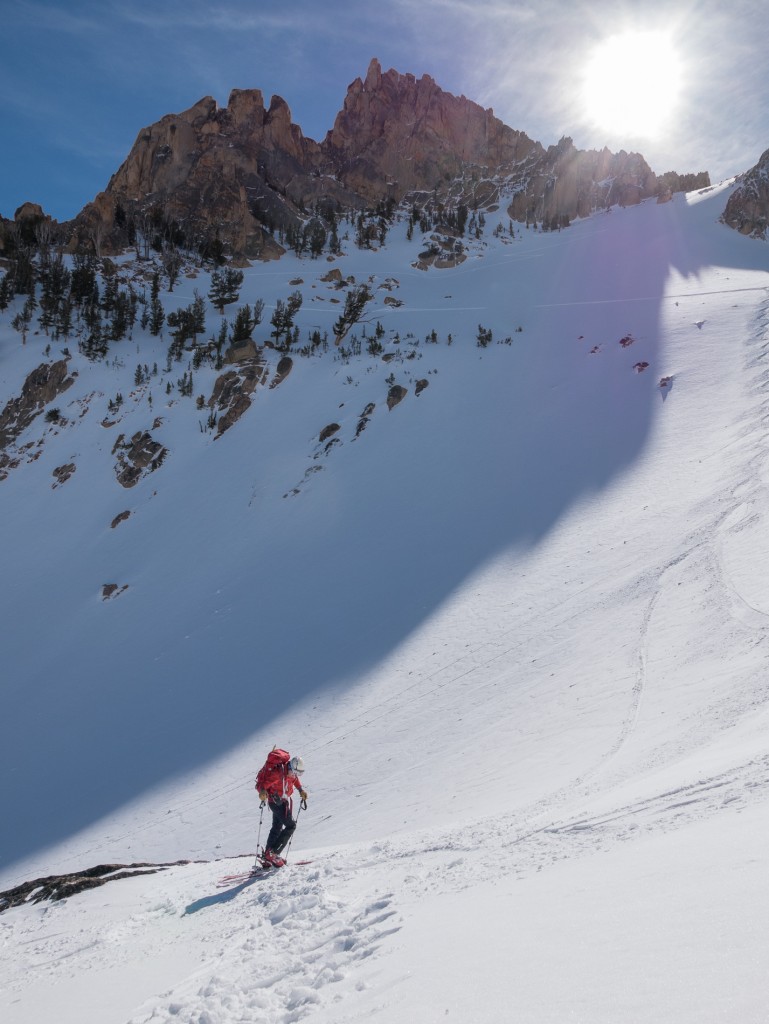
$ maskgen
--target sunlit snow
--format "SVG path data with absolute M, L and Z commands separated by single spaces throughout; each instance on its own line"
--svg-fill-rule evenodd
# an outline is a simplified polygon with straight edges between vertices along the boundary
M 0 889 L 34 877 L 112 862 L 202 860 L 0 915 L 2 1014 L 4 1024 L 93 1024 L 411 1021 L 632 1024 L 767 1020 L 769 785 L 767 659 L 769 652 L 769 305 L 766 246 L 719 225 L 729 185 L 692 196 L 603 213 L 549 235 L 508 225 L 503 203 L 458 269 L 413 269 L 420 243 L 398 223 L 379 252 L 358 252 L 350 238 L 338 262 L 286 259 L 249 268 L 240 301 L 284 299 L 301 277 L 301 330 L 332 330 L 339 294 L 319 279 L 333 266 L 374 287 L 366 333 L 381 320 L 388 362 L 373 356 L 299 358 L 279 387 L 258 389 L 251 410 L 219 440 L 203 430 L 194 400 L 132 384 L 136 363 L 165 363 L 166 343 L 139 332 L 91 365 L 70 345 L 77 383 L 56 402 L 69 422 L 59 429 L 38 418 L 19 442 L 46 442 L 1 483 L 3 604 Z M 251 866 L 260 815 L 252 778 L 275 742 L 304 757 L 309 798 L 289 858 L 312 860 L 269 877 L 218 887 L 220 877 Z M 169 457 L 131 491 L 115 482 L 115 436 L 153 428 Z M 43 335 L 22 343 L 0 314 L 0 406 L 17 394 L 25 375 L 42 361 Z M 170 310 L 209 290 L 204 274 L 162 295 Z M 390 412 L 385 404 L 390 374 L 409 394 Z M 126 396 L 117 426 L 101 426 L 116 391 Z M 194 394 L 211 394 L 215 371 L 196 373 Z M 77 472 L 54 490 L 53 468 L 73 461 Z M 341 427 L 329 449 L 318 435 L 332 421 Z M 475 344 L 479 324 L 494 331 L 490 347 Z M 104 583 L 128 588 L 104 602 Z M 208 333 L 217 331 L 220 317 L 208 307 Z M 361 414 L 376 405 L 358 437 Z

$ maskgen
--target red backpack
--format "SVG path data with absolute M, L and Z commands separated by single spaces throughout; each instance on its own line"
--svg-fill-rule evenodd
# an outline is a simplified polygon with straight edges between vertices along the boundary
M 256 776 L 256 788 L 261 791 L 263 790 L 269 792 L 283 789 L 283 779 L 290 763 L 290 754 L 285 750 L 275 747 L 269 754 L 264 765 Z

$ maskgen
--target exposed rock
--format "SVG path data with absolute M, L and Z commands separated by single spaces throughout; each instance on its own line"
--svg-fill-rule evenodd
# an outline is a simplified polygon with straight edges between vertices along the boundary
M 7 252 L 12 255 L 19 243 L 32 246 L 58 244 L 66 232 L 38 203 L 26 202 L 16 209 L 13 221 L 0 216 L 0 254 Z
M 18 467 L 21 461 L 17 458 L 12 458 L 0 450 L 0 481 L 7 479 L 10 470 Z
M 154 210 L 168 223 L 176 222 L 189 240 L 221 242 L 234 256 L 263 259 L 277 258 L 285 252 L 270 234 L 270 228 L 300 224 L 300 211 L 322 197 L 348 205 L 357 205 L 341 185 L 319 175 L 325 159 L 318 144 L 304 137 L 299 127 L 292 122 L 288 105 L 275 95 L 266 109 L 261 90 L 235 90 L 231 93 L 227 107 L 220 109 L 213 98 L 205 97 L 185 112 L 168 115 L 140 132 L 128 156 L 102 193 L 76 218 L 76 237 L 82 241 L 101 229 L 106 244 L 114 248 L 124 245 L 127 237 L 116 220 L 119 206 L 141 231 L 158 229 L 146 220 Z
M 392 410 L 396 406 L 404 399 L 408 392 L 406 388 L 400 385 L 396 384 L 391 386 L 388 392 L 387 402 L 388 410 Z
M 251 399 L 246 394 L 240 393 L 234 397 L 225 414 L 218 421 L 217 437 L 220 436 L 236 423 L 250 407 L 251 403 Z
M 689 192 L 705 188 L 711 185 L 710 177 L 707 171 L 695 173 L 683 174 L 673 171 L 669 171 L 657 176 L 658 183 L 661 195 L 667 192 L 673 193 L 680 192 Z
M 265 382 L 268 370 L 260 358 L 256 358 L 242 364 L 218 377 L 215 383 L 213 392 L 207 406 L 220 413 L 217 423 L 217 437 L 219 437 L 238 421 L 251 405 L 251 397 L 257 386 Z
M 341 429 L 340 424 L 334 422 L 334 423 L 329 424 L 321 430 L 319 437 L 319 443 L 322 443 L 335 434 Z
M 424 389 L 428 387 L 429 381 L 425 378 L 416 381 L 415 387 L 415 395 L 419 396 Z
M 364 431 L 372 416 L 375 409 L 375 403 L 368 403 L 364 409 L 359 419 L 356 430 L 356 438 Z
M 103 885 L 107 882 L 140 875 L 155 873 L 171 866 L 184 865 L 191 862 L 185 860 L 171 863 L 152 863 L 140 862 L 128 864 L 104 864 L 72 873 L 40 877 L 21 884 L 11 889 L 0 892 L 0 913 L 8 909 L 28 903 L 36 904 L 46 900 L 53 902 L 59 901 L 86 890 Z
M 442 256 L 435 259 L 433 266 L 437 269 L 450 269 L 461 265 L 467 258 L 464 253 L 458 253 L 450 255 Z
M 249 339 L 237 346 L 232 346 L 225 352 L 224 359 L 225 363 L 239 363 L 256 358 L 258 354 L 257 347 L 253 339 Z
M 109 584 L 104 584 L 102 588 L 102 600 L 106 601 L 118 596 L 128 589 L 127 583 L 121 586 L 114 583 Z
M 596 210 L 618 204 L 623 206 L 638 204 L 641 200 L 657 195 L 657 178 L 641 155 L 624 151 L 614 154 L 607 149 L 600 151 L 580 151 L 575 148 L 571 139 L 565 137 L 535 160 L 529 167 L 522 190 L 516 194 L 507 211 L 511 218 L 520 222 L 531 221 L 553 230 L 566 225 L 574 218 L 587 216 Z
M 357 79 L 350 85 L 343 106 L 323 144 L 323 149 L 339 168 L 338 175 L 345 184 L 370 200 L 386 195 L 399 199 L 411 190 L 432 188 L 460 175 L 470 165 L 486 168 L 492 173 L 502 167 L 508 168 L 541 151 L 542 147 L 522 133 L 507 127 L 494 114 L 462 96 L 456 97 L 443 91 L 430 76 L 414 77 L 391 69 L 384 73 L 378 60 L 372 59 L 365 80 Z
M 743 175 L 740 182 L 730 196 L 722 217 L 723 222 L 743 234 L 762 239 L 767 238 L 767 226 L 769 222 L 769 150 L 765 150 L 757 165 Z
M 271 389 L 275 388 L 284 381 L 291 371 L 293 366 L 293 361 L 291 357 L 287 356 L 283 356 L 279 361 L 277 366 L 275 375 L 270 384 Z
M 154 440 L 148 431 L 138 431 L 126 442 L 123 434 L 119 435 L 112 450 L 113 454 L 117 454 L 118 460 L 115 466 L 115 471 L 118 482 L 125 488 L 133 487 L 141 479 L 161 466 L 168 452 L 160 443 Z
M 0 451 L 10 444 L 25 430 L 44 407 L 69 388 L 74 382 L 74 376 L 68 376 L 66 359 L 55 362 L 42 364 L 30 373 L 24 383 L 20 397 L 9 400 L 0 416 Z
M 69 463 L 55 468 L 52 473 L 56 481 L 52 486 L 54 488 L 64 483 L 75 473 L 76 469 L 75 463 Z
M 35 221 L 52 220 L 49 216 L 45 214 L 43 208 L 38 204 L 30 202 L 26 202 L 16 209 L 14 216 L 14 221 L 18 223 L 25 221 Z
M 112 519 L 111 526 L 112 529 L 116 528 L 119 524 L 127 520 L 131 515 L 131 510 L 125 510 Z

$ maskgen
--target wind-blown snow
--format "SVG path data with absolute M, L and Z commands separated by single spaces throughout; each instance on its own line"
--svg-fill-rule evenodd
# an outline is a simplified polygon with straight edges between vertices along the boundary
M 270 877 L 218 889 L 221 875 L 251 866 L 247 856 L 116 882 L 57 904 L 20 907 L 0 915 L 3 1021 L 111 1024 L 395 1020 L 650 1022 L 764 1021 L 769 998 L 765 840 L 769 824 L 767 674 L 769 645 L 768 250 L 717 223 L 727 188 L 595 216 L 559 233 L 493 238 L 494 214 L 468 262 L 448 272 L 410 268 L 419 248 L 399 225 L 379 253 L 348 252 L 335 266 L 377 286 L 394 276 L 404 306 L 391 310 L 379 289 L 367 333 L 381 319 L 394 359 L 301 357 L 280 387 L 260 390 L 246 416 L 219 440 L 201 432 L 195 402 L 140 390 L 126 401 L 118 427 L 100 427 L 109 397 L 130 391 L 135 364 L 165 360 L 165 345 L 139 333 L 95 367 L 73 355 L 79 381 L 57 403 L 71 423 L 58 431 L 38 419 L 21 441 L 47 435 L 41 456 L 3 481 L 2 619 L 2 889 L 28 878 L 113 861 L 222 858 L 255 849 L 259 810 L 252 779 L 273 742 L 304 755 L 309 798 L 291 854 L 313 860 Z M 302 277 L 301 329 L 329 329 L 340 310 L 320 278 L 328 264 L 288 259 L 249 270 L 241 301 L 284 298 Z M 170 453 L 161 469 L 127 492 L 114 481 L 115 433 L 151 428 Z M 42 359 L 40 337 L 21 346 L 6 311 L 0 322 L 0 405 Z M 390 373 L 410 392 L 392 412 L 384 405 Z M 201 279 L 180 283 L 165 307 L 186 305 Z M 72 479 L 51 491 L 52 469 L 74 460 Z M 328 453 L 317 435 L 331 421 L 342 427 Z M 194 393 L 210 394 L 214 372 L 200 371 Z M 490 348 L 475 346 L 478 323 L 494 330 Z M 117 599 L 100 600 L 107 582 L 129 585 Z M 377 408 L 357 439 L 358 419 L 369 401 Z M 110 530 L 112 518 L 128 508 L 132 517 Z M 81 420 L 76 403 L 96 392 Z

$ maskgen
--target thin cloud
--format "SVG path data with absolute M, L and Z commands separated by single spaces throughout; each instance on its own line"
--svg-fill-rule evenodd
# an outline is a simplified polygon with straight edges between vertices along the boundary
M 99 15 L 99 8 L 93 7 L 90 13 L 87 9 L 89 5 L 70 5 L 69 10 L 58 5 L 32 0 L 12 0 L 12 4 L 3 11 L 4 30 L 6 33 L 16 25 L 20 25 L 25 29 L 33 25 L 36 33 L 63 34 L 78 37 L 86 33 L 101 34 L 105 28 L 105 18 Z
M 299 8 L 295 5 L 277 10 L 273 7 L 260 6 L 256 8 L 251 4 L 244 6 L 200 4 L 190 3 L 166 5 L 161 8 L 151 7 L 144 9 L 111 2 L 109 8 L 116 19 L 143 28 L 153 30 L 189 30 L 224 33 L 231 39 L 233 34 L 248 32 L 268 32 L 274 34 L 312 31 L 332 34 L 333 29 L 326 12 L 319 9 L 316 4 Z

